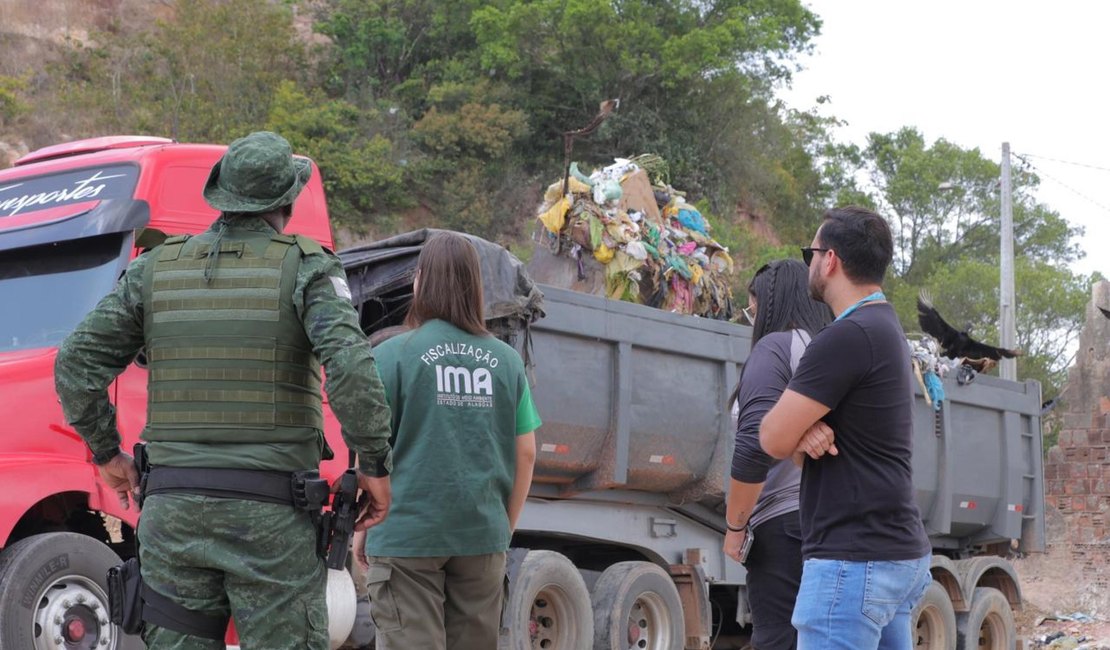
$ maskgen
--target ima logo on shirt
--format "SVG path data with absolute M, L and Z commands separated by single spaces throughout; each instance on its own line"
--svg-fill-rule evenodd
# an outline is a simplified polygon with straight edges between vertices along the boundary
M 479 368 L 472 370 L 465 367 L 445 366 L 436 364 L 435 368 L 437 385 L 437 402 L 442 405 L 455 406 L 492 406 L 493 394 L 493 377 L 488 368 Z

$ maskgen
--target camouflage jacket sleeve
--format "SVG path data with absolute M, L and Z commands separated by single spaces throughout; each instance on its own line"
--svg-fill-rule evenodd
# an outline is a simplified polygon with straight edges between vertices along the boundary
M 358 454 L 360 471 L 371 476 L 384 476 L 392 470 L 392 456 L 389 441 L 391 430 L 391 417 L 381 380 L 376 369 L 369 342 L 359 326 L 358 316 L 351 303 L 345 274 L 338 258 L 327 253 L 306 255 L 303 259 L 295 293 L 296 306 L 302 317 L 306 333 L 326 373 L 326 391 L 330 405 L 340 422 L 345 443 Z
M 60 346 L 55 363 L 55 386 L 66 420 L 84 439 L 94 454 L 104 454 L 119 448 L 120 441 L 114 408 L 108 398 L 108 387 L 135 357 L 144 345 L 141 283 L 148 256 L 144 254 L 132 262 L 113 291 L 102 299 Z

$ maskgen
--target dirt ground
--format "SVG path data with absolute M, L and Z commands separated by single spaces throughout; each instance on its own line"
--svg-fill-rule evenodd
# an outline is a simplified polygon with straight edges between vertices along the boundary
M 1073 559 L 1071 548 L 1062 541 L 1066 524 L 1050 513 L 1048 524 L 1049 549 L 1046 553 L 1029 555 L 1012 561 L 1020 578 L 1025 604 L 1024 610 L 1017 613 L 1016 622 L 1020 638 L 1028 640 L 1032 648 L 1072 649 L 1076 648 L 1110 650 L 1110 592 L 1095 586 L 1095 576 Z M 1063 637 L 1046 643 L 1045 639 L 1055 636 L 1063 632 Z M 1094 569 L 1110 573 L 1110 565 Z

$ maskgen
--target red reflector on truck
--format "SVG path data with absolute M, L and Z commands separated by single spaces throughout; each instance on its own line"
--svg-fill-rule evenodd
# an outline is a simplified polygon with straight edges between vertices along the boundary
M 569 453 L 570 447 L 564 444 L 544 443 L 540 447 L 541 452 L 549 453 L 564 454 Z

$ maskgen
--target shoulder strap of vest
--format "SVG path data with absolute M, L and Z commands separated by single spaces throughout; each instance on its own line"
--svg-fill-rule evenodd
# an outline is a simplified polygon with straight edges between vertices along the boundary
M 291 246 L 295 245 L 296 239 L 291 235 L 286 235 L 279 233 L 275 233 L 270 236 L 270 242 L 266 249 L 265 256 L 268 259 L 283 259 Z
M 325 254 L 325 249 L 321 244 L 309 237 L 299 234 L 295 236 L 296 243 L 305 255 L 321 254 Z
M 177 260 L 180 255 L 183 245 L 190 237 L 190 235 L 178 235 L 166 239 L 161 246 L 162 250 L 160 252 L 158 259 L 163 260 Z
M 312 238 L 300 234 L 290 235 L 277 233 L 270 236 L 271 240 L 285 244 L 298 246 L 305 255 L 319 254 L 323 254 L 326 249 Z
M 152 323 L 151 319 L 153 312 L 152 306 L 153 286 L 153 278 L 156 265 L 160 260 L 178 260 L 184 243 L 189 239 L 190 235 L 179 235 L 167 238 L 164 242 L 147 253 L 150 257 L 144 269 L 142 285 L 142 294 L 144 317 L 144 330 L 149 333 Z

